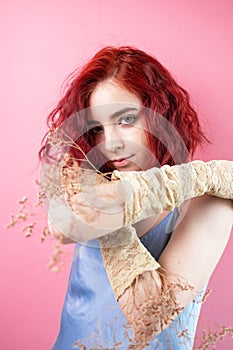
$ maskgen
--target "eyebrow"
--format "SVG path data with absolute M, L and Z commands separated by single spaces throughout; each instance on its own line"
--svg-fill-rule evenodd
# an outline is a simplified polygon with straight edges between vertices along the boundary
M 135 111 L 139 112 L 139 109 L 138 108 L 128 107 L 126 108 L 125 108 L 116 112 L 111 115 L 110 116 L 110 120 L 113 120 L 117 118 L 123 114 L 128 112 L 131 111 Z M 99 124 L 99 122 L 94 120 L 87 121 L 87 124 L 90 125 L 95 124 Z

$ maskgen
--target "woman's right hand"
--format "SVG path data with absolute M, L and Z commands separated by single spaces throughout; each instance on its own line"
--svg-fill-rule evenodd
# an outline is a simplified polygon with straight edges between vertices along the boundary
M 74 193 L 65 198 L 62 196 L 58 197 L 54 197 L 50 200 L 48 212 L 49 224 L 51 230 L 54 236 L 59 236 L 62 234 L 66 237 L 75 242 L 85 242 L 102 236 L 115 231 L 122 227 L 124 224 L 124 194 L 118 195 L 116 182 L 110 182 L 95 186 L 94 188 L 90 186 L 86 186 L 82 188 L 82 192 Z

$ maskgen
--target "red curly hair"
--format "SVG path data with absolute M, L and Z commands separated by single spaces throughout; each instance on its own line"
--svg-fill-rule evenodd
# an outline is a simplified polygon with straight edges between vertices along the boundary
M 189 94 L 181 87 L 177 83 L 166 68 L 161 64 L 155 58 L 140 50 L 129 46 L 115 47 L 109 46 L 102 49 L 80 70 L 75 71 L 70 77 L 68 86 L 64 96 L 58 103 L 52 112 L 48 115 L 48 125 L 52 122 L 55 127 L 59 127 L 71 116 L 77 113 L 78 117 L 76 120 L 81 135 L 76 142 L 86 154 L 93 147 L 86 132 L 86 123 L 85 118 L 78 114 L 79 111 L 89 107 L 90 96 L 99 83 L 111 78 L 129 91 L 133 93 L 141 99 L 142 105 L 156 112 L 146 119 L 147 127 L 149 131 L 149 144 L 155 155 L 160 165 L 167 164 L 171 165 L 181 163 L 187 160 L 187 152 L 192 157 L 197 145 L 201 144 L 205 141 L 209 142 L 203 133 L 196 113 L 190 104 Z M 154 136 L 158 127 L 158 114 L 164 118 L 168 125 L 172 125 L 180 137 L 178 139 L 169 134 L 172 129 L 167 130 L 168 137 L 173 142 L 164 142 L 164 137 L 160 137 Z M 46 140 L 40 152 L 40 158 L 48 151 L 48 143 Z M 181 155 L 174 161 L 172 154 Z M 105 171 L 110 170 L 105 167 Z

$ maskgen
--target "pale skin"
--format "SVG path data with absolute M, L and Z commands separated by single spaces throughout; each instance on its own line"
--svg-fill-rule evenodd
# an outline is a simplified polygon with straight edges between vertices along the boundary
M 163 268 L 173 274 L 181 276 L 193 286 L 193 290 L 177 291 L 175 297 L 181 307 L 185 307 L 203 287 L 213 272 L 227 244 L 233 224 L 233 208 L 232 201 L 218 198 L 213 196 L 206 195 L 191 200 L 188 209 L 180 224 L 176 227 L 168 244 L 160 257 L 159 262 Z M 152 167 L 154 160 L 152 152 L 148 152 L 148 144 L 143 128 L 142 120 L 137 116 L 141 102 L 138 97 L 132 94 L 112 80 L 108 80 L 98 85 L 91 96 L 90 103 L 92 110 L 88 117 L 87 123 L 92 127 L 96 142 L 96 146 L 109 160 L 113 161 L 116 169 L 120 171 L 146 170 Z M 116 230 L 124 225 L 124 197 L 125 193 L 122 187 L 115 183 L 97 185 L 95 194 L 91 189 L 86 189 L 86 193 L 77 194 L 75 201 L 75 211 L 79 213 L 79 219 L 76 214 L 78 230 L 68 238 L 64 236 L 63 242 L 68 243 L 95 238 Z M 165 212 L 160 215 L 156 215 L 134 224 L 137 233 L 140 238 L 158 224 L 169 213 Z M 136 334 L 137 331 L 137 321 L 140 317 L 140 312 L 135 309 L 133 317 L 128 317 L 127 312 L 130 308 L 129 301 L 129 290 L 127 289 L 118 301 Z M 146 296 L 146 289 L 149 288 L 150 295 L 156 298 L 156 294 L 161 285 L 159 278 L 155 270 L 154 281 L 156 288 L 151 288 L 151 284 L 140 281 L 143 285 L 137 289 Z M 63 223 L 60 230 L 50 223 L 50 228 L 55 236 L 61 236 L 61 231 L 69 232 L 70 216 L 65 218 L 60 218 Z M 121 111 L 117 116 L 113 118 L 114 114 Z M 53 212 L 57 211 L 54 204 Z M 51 217 L 57 215 L 51 212 Z

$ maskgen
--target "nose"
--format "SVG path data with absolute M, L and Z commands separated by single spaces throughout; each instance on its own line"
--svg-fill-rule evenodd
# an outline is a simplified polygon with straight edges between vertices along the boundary
M 124 147 L 124 142 L 118 130 L 115 129 L 118 128 L 114 125 L 105 125 L 104 128 L 104 144 L 105 150 L 111 152 L 115 152 L 119 149 L 125 148 Z

